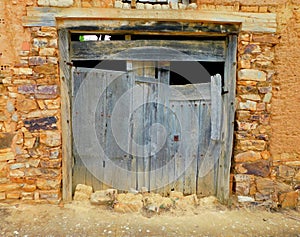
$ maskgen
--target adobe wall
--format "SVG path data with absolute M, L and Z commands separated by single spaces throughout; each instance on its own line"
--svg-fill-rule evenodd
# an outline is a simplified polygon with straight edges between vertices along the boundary
M 277 34 L 262 34 L 250 32 L 241 32 L 239 36 L 237 73 L 236 122 L 233 162 L 232 166 L 233 192 L 239 196 L 248 196 L 257 201 L 269 200 L 284 206 L 296 206 L 300 184 L 300 150 L 299 121 L 300 113 L 299 106 L 300 96 L 298 92 L 300 69 L 298 62 L 300 51 L 296 48 L 300 41 L 300 1 L 284 0 L 269 1 L 261 0 L 242 0 L 238 1 L 220 0 L 198 0 L 191 3 L 184 11 L 196 11 L 200 9 L 266 13 L 270 12 L 277 13 Z M 60 86 L 58 64 L 57 33 L 55 27 L 22 27 L 22 16 L 26 15 L 26 7 L 31 6 L 85 7 L 107 7 L 130 8 L 130 5 L 112 0 L 64 0 L 60 1 L 50 0 L 0 0 L 0 65 L 1 69 L 0 80 L 0 200 L 6 201 L 19 199 L 40 202 L 58 202 L 61 198 L 61 174 L 62 147 L 60 122 Z M 137 8 L 165 8 L 167 6 L 139 4 Z M 174 11 L 184 10 L 185 6 L 179 5 L 175 7 Z

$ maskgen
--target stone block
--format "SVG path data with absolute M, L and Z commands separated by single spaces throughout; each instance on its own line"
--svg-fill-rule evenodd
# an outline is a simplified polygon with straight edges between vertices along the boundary
M 295 175 L 294 179 L 297 181 L 300 181 L 300 169 Z
M 57 128 L 57 124 L 56 126 L 57 120 L 58 119 L 54 116 L 52 116 L 48 117 L 35 119 L 28 119 L 24 121 L 24 124 L 27 129 L 31 132 L 41 130 L 56 130 Z
M 277 193 L 285 193 L 293 191 L 292 187 L 291 186 L 286 184 L 282 182 L 274 181 L 274 188 Z
M 131 203 L 118 203 L 114 204 L 114 211 L 118 212 L 119 213 L 130 213 L 139 212 L 143 207 L 143 206 L 142 202 L 133 202 Z
M 278 44 L 279 42 L 279 36 L 274 34 L 253 34 L 252 37 L 252 41 L 255 42 L 263 43 Z
M 93 191 L 93 188 L 90 186 L 82 184 L 78 184 L 75 189 L 74 200 L 82 201 L 83 200 L 89 200 L 91 195 Z M 77 192 L 77 196 L 76 198 L 76 194 Z M 82 199 L 83 198 L 85 199 Z M 81 200 L 78 200 L 79 199 Z
M 24 139 L 24 146 L 25 148 L 29 148 L 29 149 L 33 148 L 36 142 L 36 138 L 34 137 L 32 138 L 28 138 Z
M 196 7 L 198 7 L 196 3 L 190 3 L 187 8 L 189 9 L 193 9 L 194 10 L 198 8 Z
M 131 9 L 131 5 L 128 3 L 123 3 L 123 4 L 122 8 L 125 9 Z
M 259 45 L 255 44 L 249 44 L 245 47 L 244 52 L 244 54 L 254 54 L 261 53 L 261 49 Z
M 43 65 L 35 66 L 33 69 L 36 73 L 48 75 L 56 75 L 58 73 L 58 69 L 57 65 L 53 64 L 45 64 Z
M 37 48 L 44 48 L 48 46 L 48 39 L 44 38 L 34 38 L 33 41 L 33 46 Z
M 185 4 L 180 3 L 179 2 L 178 7 L 180 10 L 185 10 L 187 7 L 187 5 Z
M 21 199 L 24 200 L 33 200 L 34 196 L 34 193 L 30 192 L 22 192 L 21 195 Z
M 272 97 L 272 93 L 269 93 L 265 94 L 265 95 L 263 99 L 263 102 L 266 103 L 270 103 Z
M 259 11 L 259 7 L 257 6 L 241 6 L 241 11 L 246 12 L 258 12 Z
M 48 168 L 60 168 L 61 166 L 61 160 L 41 160 L 40 163 L 41 167 Z
M 8 117 L 4 111 L 0 111 L 0 121 L 4 122 L 7 121 Z
M 245 173 L 257 176 L 266 177 L 268 177 L 270 173 L 270 165 L 268 161 L 262 160 L 264 161 L 259 161 L 251 163 L 245 163 L 244 162 L 243 167 L 248 171 Z
M 58 111 L 56 110 L 38 110 L 30 112 L 28 114 L 24 115 L 24 118 L 34 118 L 49 117 L 57 115 Z
M 250 151 L 245 151 L 247 152 L 240 153 L 234 156 L 235 163 L 236 162 L 252 162 L 257 161 L 262 159 L 260 152 Z
M 40 190 L 39 193 L 39 199 L 55 200 L 59 200 L 60 198 L 60 191 L 58 190 Z
M 47 57 L 47 63 L 50 64 L 55 64 L 55 66 L 58 62 L 58 58 L 56 57 Z
M 31 167 L 37 168 L 39 166 L 40 160 L 41 159 L 30 159 L 28 160 L 27 160 L 26 164 L 30 165 L 28 166 Z
M 272 199 L 271 198 L 271 193 L 262 194 L 258 192 L 256 193 L 255 194 L 255 200 L 258 201 L 264 201 Z
M 13 183 L 15 184 L 0 184 L 0 192 L 11 191 L 19 189 L 21 186 L 22 185 L 17 184 Z
M 15 133 L 5 133 L 1 132 L 0 135 L 0 152 L 1 152 L 1 148 L 2 149 L 10 148 L 12 144 L 12 141 L 15 135 Z M 0 153 L 0 158 L 1 157 L 1 153 Z M 0 159 L 1 162 L 1 158 Z
M 142 199 L 143 201 L 143 197 L 141 194 L 137 194 L 127 193 L 128 194 L 120 193 L 122 194 L 118 194 L 117 198 L 116 203 L 114 206 L 114 210 L 117 212 L 124 213 L 138 212 L 143 208 L 143 204 Z
M 54 56 L 56 53 L 56 49 L 54 48 L 42 48 L 41 50 L 40 48 L 39 55 L 42 56 Z
M 31 75 L 33 74 L 33 70 L 30 68 L 14 68 L 13 70 L 15 75 Z
M 257 151 L 264 151 L 266 146 L 266 142 L 262 140 L 240 140 L 237 145 L 237 149 L 240 149 L 242 151 L 246 151 L 250 150 Z
M 238 130 L 241 131 L 247 131 L 256 129 L 258 125 L 257 123 L 252 123 L 246 122 L 240 121 L 242 122 L 237 121 L 238 126 Z
M 6 199 L 6 195 L 5 192 L 1 192 L 0 195 L 0 200 L 5 200 Z
M 18 92 L 22 94 L 31 94 L 35 93 L 37 87 L 38 86 L 34 85 L 26 84 L 28 85 L 24 85 L 18 86 Z
M 279 177 L 281 177 L 285 179 L 289 179 L 293 177 L 293 175 L 294 177 L 296 172 L 295 169 L 285 165 L 280 165 L 278 169 L 278 173 Z
M 13 152 L 8 152 L 4 153 L 0 153 L 0 161 L 4 161 L 13 160 L 15 159 L 15 156 Z
M 40 141 L 41 143 L 46 145 L 50 147 L 52 147 L 59 146 L 61 143 L 61 136 L 60 132 L 49 131 L 45 131 L 44 133 L 40 135 Z
M 60 7 L 70 7 L 74 4 L 74 0 L 38 0 L 38 6 L 43 6 Z
M 170 9 L 170 5 L 168 3 L 167 5 L 163 4 L 162 7 L 163 10 L 169 10 Z
M 116 189 L 109 189 L 107 190 L 103 190 L 97 191 L 91 194 L 90 196 L 90 200 L 92 204 L 97 205 L 113 205 L 113 204 L 116 199 L 118 194 Z
M 253 197 L 245 196 L 238 196 L 238 202 L 244 203 L 245 202 L 254 202 L 255 201 Z
M 279 203 L 280 203 L 282 208 L 293 208 L 297 207 L 299 194 L 298 193 L 297 191 L 291 191 L 293 192 L 284 193 L 280 194 L 279 197 Z
M 24 171 L 20 170 L 12 170 L 9 172 L 9 176 L 12 177 L 24 177 L 25 174 Z
M 258 87 L 259 92 L 263 94 L 269 93 L 272 92 L 272 86 L 267 86 L 269 87 Z
M 244 94 L 246 95 L 241 95 L 241 98 L 245 100 L 260 101 L 261 99 L 259 95 L 255 94 Z
M 115 1 L 114 6 L 116 8 L 123 8 L 123 2 L 121 1 Z
M 21 192 L 17 191 L 12 191 L 14 192 L 8 192 L 6 195 L 7 199 L 20 199 Z
M 254 69 L 241 69 L 238 73 L 238 78 L 239 80 L 254 81 L 266 81 L 266 73 L 262 71 Z
M 36 90 L 35 97 L 38 99 L 53 99 L 57 97 L 58 95 L 58 86 L 56 85 L 50 85 L 46 86 L 38 86 Z
M 39 176 L 43 175 L 43 171 L 42 173 L 41 169 L 37 168 L 29 168 L 25 170 L 25 176 L 28 177 L 35 176 Z
M 49 158 L 52 159 L 57 159 L 58 158 L 60 153 L 59 149 L 55 149 L 50 151 L 50 155 Z
M 259 8 L 259 12 L 262 13 L 267 13 L 268 11 L 268 6 L 260 6 Z
M 55 189 L 59 189 L 61 185 L 61 180 L 59 179 L 45 179 L 39 178 L 41 179 L 37 179 L 36 184 L 37 188 L 38 188 L 42 190 L 48 190 Z
M 240 195 L 245 196 L 249 195 L 251 182 L 251 177 L 249 175 L 239 174 L 235 174 L 234 176 L 235 186 L 235 190 L 234 190 L 237 195 Z
M 35 101 L 35 100 L 30 99 L 26 99 L 22 98 L 23 99 L 17 99 L 16 108 L 18 111 L 23 112 L 27 112 L 37 109 L 37 105 Z
M 46 57 L 32 56 L 33 57 L 29 57 L 29 61 L 28 62 L 30 66 L 42 65 L 46 63 Z
M 17 163 L 10 165 L 10 169 L 13 170 L 23 168 L 25 167 L 25 164 L 23 163 Z
M 59 109 L 60 107 L 60 98 L 53 100 L 46 100 L 44 101 L 47 109 Z
M 153 9 L 153 5 L 148 3 L 144 4 L 145 9 L 149 10 L 152 9 Z
M 32 192 L 36 190 L 36 185 L 32 184 L 24 184 L 24 186 L 22 188 L 23 191 L 28 192 Z
M 57 48 L 58 46 L 58 44 L 57 39 L 50 39 L 49 42 L 49 47 Z
M 236 116 L 238 121 L 248 120 L 250 117 L 250 111 L 240 111 L 242 110 L 236 112 Z
M 240 102 L 239 105 L 239 109 L 245 110 L 256 111 L 257 105 L 257 103 L 253 101 L 248 100 L 245 102 Z
M 268 195 L 274 191 L 275 189 L 275 182 L 272 180 L 268 178 L 257 178 L 255 182 L 256 182 L 257 191 L 262 194 L 267 195 Z
M 262 153 L 261 151 L 261 156 L 264 160 L 268 160 L 271 156 L 270 152 L 268 151 L 263 151 Z
M 162 8 L 163 7 L 159 4 L 155 4 L 154 6 L 153 4 L 153 9 L 157 10 L 161 10 Z
M 74 195 L 73 200 L 78 201 L 88 201 L 90 198 L 90 196 L 89 196 L 84 193 L 79 192 L 75 192 Z

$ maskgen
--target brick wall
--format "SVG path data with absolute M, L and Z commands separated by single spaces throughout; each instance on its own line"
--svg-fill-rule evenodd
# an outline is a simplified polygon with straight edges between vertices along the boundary
M 184 9 L 195 11 L 199 9 L 254 12 L 277 12 L 278 29 L 276 34 L 261 34 L 249 32 L 241 32 L 239 36 L 237 75 L 236 119 L 235 140 L 232 173 L 234 179 L 233 192 L 239 196 L 249 196 L 258 201 L 268 200 L 286 206 L 296 205 L 300 180 L 299 136 L 300 124 L 297 120 L 300 116 L 298 87 L 300 71 L 297 60 L 300 55 L 297 45 L 300 41 L 299 35 L 300 20 L 299 1 L 277 0 L 278 1 L 248 0 L 233 1 L 229 0 L 197 0 L 186 6 L 180 5 L 174 6 L 138 4 L 135 8 Z M 5 22 L 0 23 L 0 63 L 1 69 L 0 82 L 0 200 L 16 199 L 59 202 L 61 195 L 61 158 L 60 101 L 60 84 L 58 70 L 57 32 L 55 28 L 47 27 L 22 28 L 22 16 L 26 15 L 26 6 L 41 6 L 80 7 L 107 7 L 130 8 L 130 5 L 110 0 L 65 0 L 61 1 L 43 0 L 17 0 L 13 1 L 2 1 L 0 17 Z

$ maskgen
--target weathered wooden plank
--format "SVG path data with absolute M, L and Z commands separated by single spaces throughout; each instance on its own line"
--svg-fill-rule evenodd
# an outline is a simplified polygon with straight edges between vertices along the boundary
M 170 86 L 171 90 L 170 91 L 170 100 L 177 101 L 185 101 L 192 100 L 190 101 L 205 100 L 210 100 L 211 96 L 210 89 L 210 83 L 200 83 L 202 84 L 198 84 L 178 85 L 174 85 Z
M 182 138 L 185 134 L 186 135 L 183 129 L 184 124 L 182 124 L 183 119 L 185 115 L 183 107 L 186 102 L 184 101 L 170 101 L 171 104 L 172 102 L 172 109 L 173 113 L 172 120 L 172 125 L 171 138 L 173 142 L 171 149 L 173 149 L 172 153 L 174 154 L 172 158 L 174 159 L 174 175 L 175 175 L 174 179 L 173 188 L 175 191 L 184 192 L 184 176 L 185 166 L 184 147 L 182 146 L 186 145 L 182 143 Z
M 157 80 L 159 83 L 156 87 L 156 98 L 154 106 L 157 112 L 152 114 L 153 122 L 154 127 L 155 125 L 155 134 L 154 138 L 151 142 L 155 144 L 156 154 L 152 157 L 151 162 L 150 190 L 153 190 L 166 196 L 167 192 L 166 190 L 168 186 L 168 179 L 167 164 L 170 159 L 168 153 L 167 141 L 168 139 L 168 114 L 169 102 L 168 91 L 170 72 L 170 62 L 158 62 L 157 69 Z
M 221 129 L 222 109 L 222 104 L 223 106 L 222 99 L 222 80 L 221 76 L 218 74 L 216 75 L 211 77 L 211 125 L 212 129 L 211 134 L 211 139 L 214 140 L 220 140 L 221 136 Z
M 64 52 L 66 54 L 60 54 L 60 68 L 61 94 L 61 108 L 62 142 L 62 181 L 62 194 L 63 200 L 67 202 L 72 201 L 72 166 L 73 162 L 72 153 L 71 116 L 71 103 L 70 98 L 71 94 L 70 77 L 70 68 L 66 64 L 62 63 L 69 60 L 68 45 L 68 32 L 64 30 L 59 30 L 59 48 L 60 52 Z
M 204 159 L 209 159 L 207 155 L 208 149 L 210 144 L 211 130 L 211 115 L 210 117 L 211 106 L 210 101 L 200 101 L 199 110 L 199 145 L 197 161 L 197 184 L 196 182 L 197 189 L 196 193 L 201 196 L 209 196 L 215 194 L 214 178 L 216 174 L 213 169 L 208 170 L 204 168 L 203 169 Z
M 183 194 L 188 195 L 196 193 L 196 188 L 197 166 L 197 159 L 198 149 L 199 141 L 198 143 L 199 133 L 199 122 L 198 124 L 199 115 L 198 111 L 199 105 L 199 101 L 186 101 L 183 107 L 183 113 L 182 128 L 182 139 L 181 144 L 183 152 L 185 162 L 184 179 L 184 187 Z
M 34 20 L 33 22 L 27 17 L 36 16 L 53 16 L 53 18 L 63 18 L 64 20 L 58 27 L 66 27 L 75 28 L 80 25 L 91 26 L 91 24 L 97 26 L 96 22 L 87 24 L 86 22 L 81 22 L 77 19 L 91 18 L 89 19 L 96 19 L 100 17 L 104 20 L 107 19 L 124 19 L 139 20 L 143 19 L 156 20 L 178 21 L 213 22 L 220 23 L 221 27 L 219 29 L 220 33 L 232 33 L 236 32 L 236 26 L 233 30 L 232 27 L 227 24 L 233 24 L 237 25 L 241 22 L 241 30 L 245 31 L 262 32 L 276 32 L 276 13 L 257 13 L 237 12 L 202 10 L 192 11 L 186 14 L 186 11 L 178 11 L 166 10 L 162 11 L 156 10 L 129 10 L 113 9 L 91 8 L 59 8 L 27 7 L 27 14 L 29 15 L 24 18 L 23 26 L 32 26 L 36 22 L 42 22 L 42 24 L 50 24 L 45 20 Z M 71 18 L 67 21 L 66 21 L 67 18 Z
M 56 22 L 55 17 L 45 15 L 47 16 L 26 16 L 22 17 L 23 26 L 29 27 L 40 26 L 47 26 L 52 27 L 56 26 Z
M 71 42 L 71 46 L 70 53 L 72 60 L 102 60 L 106 59 L 113 60 L 124 60 L 155 61 L 225 61 L 225 42 L 220 40 L 216 41 L 178 41 L 148 40 L 137 40 L 135 41 L 101 41 L 79 42 L 80 41 Z
M 216 190 L 216 194 L 219 200 L 224 203 L 228 203 L 229 199 L 230 177 L 230 171 L 233 146 L 234 121 L 235 107 L 236 76 L 236 65 L 237 43 L 237 36 L 233 35 L 228 37 L 227 59 L 225 63 L 225 78 L 224 85 L 229 92 L 223 96 L 224 104 L 223 129 L 224 136 L 222 146 L 222 150 L 218 165 L 218 178 Z
M 111 98 L 108 88 L 114 86 L 112 82 L 118 79 L 120 75 L 124 75 L 126 73 L 114 71 L 77 68 L 77 71 L 74 72 L 74 92 L 73 111 L 74 109 L 73 117 L 74 149 L 75 162 L 73 181 L 91 185 L 96 189 L 113 186 L 117 188 L 123 187 L 127 190 L 131 185 L 129 181 L 122 179 L 128 174 L 127 169 L 127 160 L 124 153 L 112 138 L 111 122 L 110 120 L 113 108 L 120 96 L 128 87 L 123 88 L 122 92 L 114 94 L 115 98 Z M 121 78 L 120 81 L 124 81 L 127 86 L 127 82 Z M 82 163 L 82 168 L 76 167 Z M 129 140 L 126 136 L 125 141 Z

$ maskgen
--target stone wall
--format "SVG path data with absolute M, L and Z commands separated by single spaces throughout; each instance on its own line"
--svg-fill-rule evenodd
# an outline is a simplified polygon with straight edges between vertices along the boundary
M 171 8 L 175 11 L 195 11 L 199 9 L 253 12 L 272 12 L 277 14 L 278 29 L 276 34 L 262 34 L 242 31 L 239 36 L 238 48 L 236 118 L 234 153 L 232 162 L 233 192 L 239 196 L 248 196 L 257 201 L 268 200 L 283 206 L 296 206 L 300 179 L 299 137 L 300 125 L 298 121 L 300 114 L 298 107 L 300 96 L 298 92 L 300 71 L 297 60 L 300 56 L 297 47 L 300 41 L 300 19 L 299 0 L 278 0 L 274 1 L 254 0 L 198 0 L 190 1 L 190 5 L 158 5 L 136 4 L 133 8 L 153 8 L 162 10 Z M 28 200 L 58 202 L 61 197 L 61 155 L 60 86 L 58 66 L 57 32 L 55 28 L 47 27 L 22 27 L 22 16 L 26 15 L 26 6 L 75 7 L 102 7 L 131 8 L 131 6 L 120 1 L 108 0 L 21 0 L 7 1 L 1 0 L 0 5 L 0 65 L 1 69 L 0 80 L 0 200 Z

